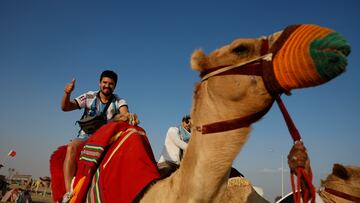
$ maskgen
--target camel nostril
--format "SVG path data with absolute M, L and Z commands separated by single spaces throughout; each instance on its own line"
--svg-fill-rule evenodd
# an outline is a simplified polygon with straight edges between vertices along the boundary
M 351 48 L 350 47 L 346 47 L 340 50 L 340 51 L 343 55 L 348 56 L 351 52 Z

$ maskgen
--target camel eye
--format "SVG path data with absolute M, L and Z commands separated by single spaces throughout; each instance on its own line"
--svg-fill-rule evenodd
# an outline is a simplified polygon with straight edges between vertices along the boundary
M 244 54 L 248 52 L 248 47 L 244 45 L 240 45 L 236 47 L 231 51 L 234 52 L 236 54 Z

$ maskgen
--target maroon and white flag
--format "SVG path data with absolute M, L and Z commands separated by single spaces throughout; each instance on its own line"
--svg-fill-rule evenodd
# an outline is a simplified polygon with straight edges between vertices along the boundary
M 17 156 L 16 155 L 16 151 L 12 150 L 10 150 L 8 154 L 8 156 L 13 157 Z

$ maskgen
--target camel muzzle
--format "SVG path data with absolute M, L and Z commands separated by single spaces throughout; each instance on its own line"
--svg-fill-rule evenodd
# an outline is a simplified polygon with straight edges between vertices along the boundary
M 343 36 L 333 30 L 315 25 L 304 24 L 302 25 L 290 26 L 284 30 L 283 34 L 287 40 L 283 40 L 281 35 L 279 39 L 284 41 L 281 47 L 273 47 L 273 69 L 274 75 L 281 88 L 286 92 L 289 92 L 293 89 L 311 87 L 323 84 L 338 76 L 345 71 L 347 64 L 347 57 L 351 51 L 351 47 L 350 45 Z

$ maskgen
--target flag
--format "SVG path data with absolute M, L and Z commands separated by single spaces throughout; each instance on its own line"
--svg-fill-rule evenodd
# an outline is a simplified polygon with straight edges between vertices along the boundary
M 8 154 L 8 156 L 15 157 L 16 155 L 16 151 L 12 150 L 10 150 Z

